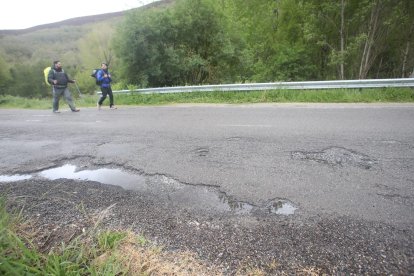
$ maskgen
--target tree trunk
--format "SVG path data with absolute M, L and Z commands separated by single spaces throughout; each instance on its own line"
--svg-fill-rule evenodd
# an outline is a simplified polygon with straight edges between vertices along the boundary
M 383 57 L 381 57 L 380 62 L 378 66 L 376 77 L 378 80 L 380 72 L 382 65 L 383 61 Z
M 371 12 L 370 22 L 369 23 L 367 37 L 365 41 L 364 49 L 362 55 L 360 66 L 359 75 L 359 79 L 365 79 L 372 63 L 372 49 L 374 45 L 374 39 L 378 29 L 378 21 L 380 13 L 381 5 L 381 0 L 377 0 L 373 6 Z
M 345 0 L 341 0 L 341 19 L 340 38 L 340 50 L 341 54 L 340 71 L 340 79 L 345 79 L 344 70 L 344 46 L 345 40 L 344 36 L 345 22 L 344 15 L 345 17 L 345 7 L 346 3 Z
M 403 56 L 402 69 L 402 73 L 401 77 L 403 78 L 405 77 L 406 65 L 408 57 L 408 55 L 410 47 L 410 41 L 407 41 L 405 50 Z
M 410 51 L 411 43 L 410 44 L 412 36 L 413 38 L 414 32 L 414 22 L 411 26 L 409 34 L 407 37 L 407 40 L 405 50 L 403 54 L 402 71 L 402 76 L 400 77 L 404 78 L 406 76 L 405 71 L 406 73 L 406 68 L 408 57 Z M 407 74 L 410 75 L 410 72 Z M 411 72 L 411 74 L 414 73 L 414 72 Z

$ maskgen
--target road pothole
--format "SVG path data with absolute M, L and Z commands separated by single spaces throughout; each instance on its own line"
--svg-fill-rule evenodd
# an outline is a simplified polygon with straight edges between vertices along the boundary
M 377 161 L 364 154 L 355 151 L 340 147 L 330 147 L 320 151 L 314 151 L 316 152 L 308 151 L 295 151 L 291 153 L 292 158 L 299 160 L 313 161 L 330 165 L 335 166 L 352 166 L 368 170 L 372 168 L 377 164 Z
M 128 190 L 141 190 L 145 185 L 145 178 L 142 176 L 128 173 L 118 169 L 111 169 L 105 168 L 94 170 L 79 170 L 78 172 L 76 166 L 72 165 L 66 165 L 59 167 L 45 170 L 40 172 L 39 175 L 50 180 L 60 179 L 61 178 L 79 180 L 90 181 L 94 181 L 99 182 L 103 184 L 116 185 Z
M 32 175 L 22 175 L 19 174 L 15 175 L 0 175 L 0 182 L 14 182 L 28 179 L 32 178 Z
M 75 165 L 67 164 L 59 167 L 44 170 L 34 175 L 26 175 L 0 176 L 0 182 L 11 182 L 28 179 L 32 177 L 38 177 L 45 178 L 49 180 L 63 179 L 67 179 L 87 181 L 95 181 L 104 184 L 119 186 L 127 190 L 153 194 L 162 200 L 180 207 L 221 212 L 227 212 L 240 215 L 245 214 L 265 215 L 269 214 L 282 215 L 293 215 L 298 208 L 289 200 L 276 198 L 259 205 L 241 201 L 234 198 L 221 191 L 217 187 L 199 184 L 197 185 L 183 183 L 164 175 L 148 175 L 133 173 L 118 169 L 103 168 L 94 170 L 85 169 L 79 171 Z

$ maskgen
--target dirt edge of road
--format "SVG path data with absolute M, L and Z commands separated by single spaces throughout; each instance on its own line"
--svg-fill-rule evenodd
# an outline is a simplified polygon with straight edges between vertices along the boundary
M 206 269 L 211 273 L 218 271 L 225 275 L 261 275 L 306 274 L 364 274 L 368 273 L 408 275 L 414 273 L 414 235 L 412 229 L 396 229 L 391 226 L 344 217 L 339 218 L 318 216 L 303 220 L 291 217 L 220 214 L 183 209 L 158 201 L 156 197 L 125 190 L 119 187 L 92 182 L 61 179 L 50 181 L 36 179 L 0 184 L 0 193 L 7 198 L 10 209 L 23 210 L 24 216 L 34 222 L 40 235 L 36 237 L 37 246 L 45 252 L 63 241 L 68 241 L 96 224 L 96 217 L 100 217 L 100 228 L 105 229 L 124 229 L 143 235 L 156 244 L 161 245 L 169 252 L 191 252 L 207 265 Z M 183 275 L 195 275 L 184 271 Z

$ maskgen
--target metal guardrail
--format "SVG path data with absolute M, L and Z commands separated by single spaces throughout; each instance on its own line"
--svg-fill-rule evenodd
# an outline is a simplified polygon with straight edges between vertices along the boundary
M 306 89 L 345 89 L 368 88 L 402 87 L 414 87 L 414 78 L 400 78 L 398 79 L 375 79 L 353 80 L 316 81 L 292 82 L 255 83 L 233 84 L 212 85 L 190 86 L 163 87 L 157 88 L 150 88 L 131 90 L 123 90 L 113 91 L 113 93 L 133 93 L 148 94 L 171 93 L 196 92 L 229 91 L 253 91 L 266 90 L 289 89 L 301 90 Z M 101 91 L 96 93 L 101 94 Z

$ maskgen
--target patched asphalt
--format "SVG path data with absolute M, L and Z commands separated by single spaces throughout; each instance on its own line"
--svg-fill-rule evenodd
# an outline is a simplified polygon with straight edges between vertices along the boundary
M 306 271 L 331 274 L 387 274 L 408 275 L 414 273 L 414 181 L 412 175 L 414 164 L 414 129 L 412 125 L 414 106 L 409 104 L 373 105 L 331 105 L 290 104 L 286 105 L 197 105 L 125 108 L 106 110 L 85 109 L 78 113 L 25 110 L 0 110 L 0 176 L 28 175 L 32 178 L 13 181 L 0 181 L 0 192 L 7 197 L 10 208 L 23 209 L 23 213 L 38 226 L 41 237 L 35 241 L 44 251 L 62 241 L 68 241 L 98 223 L 101 228 L 130 229 L 145 236 L 169 250 L 190 250 L 197 253 L 200 258 L 221 267 L 224 274 L 230 275 L 247 267 L 257 267 L 270 274 L 296 274 Z M 77 166 L 72 178 L 46 179 L 41 172 L 70 165 Z M 102 179 L 89 179 L 84 175 L 101 169 L 122 171 L 109 185 L 109 174 Z M 288 204 L 288 214 L 277 212 L 284 204 Z

